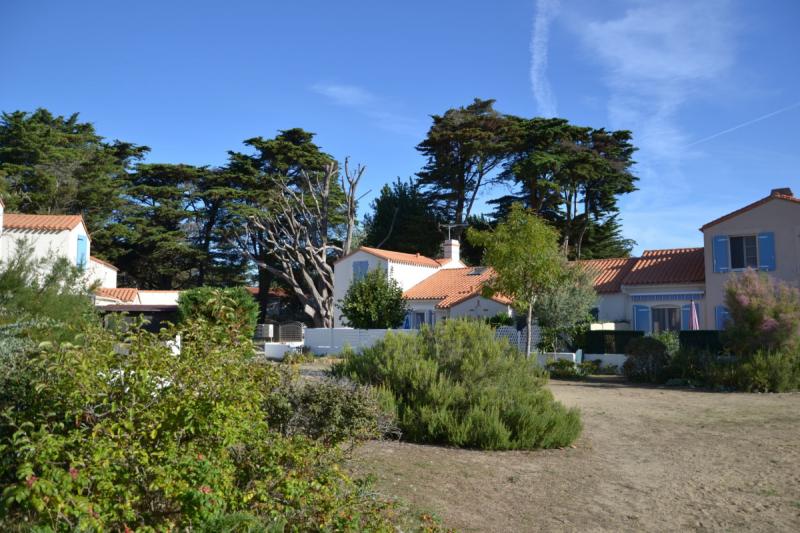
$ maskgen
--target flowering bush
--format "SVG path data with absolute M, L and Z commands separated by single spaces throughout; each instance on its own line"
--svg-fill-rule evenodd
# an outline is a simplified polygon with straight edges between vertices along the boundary
M 0 530 L 94 531 L 253 530 L 390 530 L 391 505 L 367 495 L 365 488 L 349 479 L 340 466 L 340 451 L 303 435 L 286 436 L 270 427 L 263 408 L 278 380 L 274 364 L 252 360 L 252 343 L 242 341 L 241 323 L 197 319 L 184 324 L 181 353 L 174 356 L 166 344 L 178 331 L 169 329 L 156 336 L 134 328 L 123 334 L 88 326 L 70 343 L 46 344 L 16 361 L 20 372 L 4 378 L 6 387 L 0 393 Z
M 747 356 L 759 350 L 771 351 L 780 350 L 797 351 L 800 347 L 800 290 L 765 274 L 750 269 L 730 279 L 726 286 L 725 301 L 730 317 L 725 329 L 724 340 L 733 353 L 740 356 Z

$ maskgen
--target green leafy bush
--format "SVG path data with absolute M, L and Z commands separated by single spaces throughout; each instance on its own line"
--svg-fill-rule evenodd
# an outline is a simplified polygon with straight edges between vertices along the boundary
M 589 375 L 597 373 L 599 366 L 595 361 L 585 361 L 578 364 L 571 361 L 562 359 L 546 363 L 546 368 L 549 374 L 550 378 L 555 379 L 578 380 L 586 379 Z
M 783 351 L 772 352 L 764 350 L 759 350 L 751 356 L 744 358 L 737 366 L 735 373 L 735 383 L 738 390 L 750 392 L 788 392 L 800 389 L 800 356 L 797 352 Z
M 667 355 L 671 357 L 677 353 L 681 349 L 678 331 L 660 331 L 651 335 L 653 339 L 655 339 L 662 343 L 665 347 Z
M 627 358 L 623 366 L 623 373 L 630 381 L 649 382 L 658 382 L 663 379 L 669 358 L 665 344 L 654 337 L 639 337 L 631 339 L 628 343 L 626 352 Z
M 394 278 L 389 277 L 384 269 L 376 268 L 367 272 L 363 278 L 352 283 L 339 306 L 348 326 L 361 329 L 380 329 L 397 328 L 403 324 L 406 314 L 406 304 L 403 295 L 403 290 Z
M 493 327 L 508 326 L 513 326 L 515 323 L 515 318 L 506 313 L 498 313 L 493 316 L 485 319 L 488 324 Z
M 567 446 L 577 438 L 581 430 L 579 414 L 576 409 L 568 409 L 554 400 L 552 394 L 545 386 L 547 379 L 546 373 L 504 341 L 495 339 L 492 328 L 481 321 L 450 320 L 438 323 L 432 328 L 423 327 L 417 335 L 389 334 L 382 340 L 359 354 L 349 351 L 343 354 L 343 361 L 334 367 L 333 372 L 361 383 L 382 387 L 387 397 L 385 403 L 394 405 L 399 426 L 405 439 L 416 442 L 445 444 L 484 449 L 527 449 Z
M 282 366 L 280 383 L 269 396 L 264 407 L 270 426 L 287 436 L 304 435 L 328 445 L 334 445 L 347 442 L 354 443 L 395 433 L 394 412 L 383 407 L 379 392 L 371 387 L 355 384 L 348 380 L 298 381 L 294 370 Z
M 200 318 L 213 323 L 223 321 L 227 323 L 238 323 L 243 336 L 251 339 L 255 333 L 259 313 L 258 304 L 251 293 L 244 287 L 217 288 L 211 287 L 199 287 L 181 292 L 178 299 L 178 312 L 180 321 L 184 322 Z M 216 314 L 211 314 L 211 309 L 217 309 Z
M 191 319 L 181 329 L 163 330 L 158 336 L 135 328 L 123 334 L 88 325 L 73 342 L 50 343 L 13 361 L 21 371 L 6 377 L 0 396 L 0 530 L 28 529 L 53 531 L 194 530 L 200 531 L 329 530 L 390 530 L 390 507 L 343 474 L 339 449 L 301 435 L 287 436 L 270 428 L 264 407 L 279 383 L 276 365 L 252 359 L 252 343 L 241 339 L 248 324 L 219 317 L 229 312 L 227 303 L 218 299 L 206 310 L 215 320 Z M 181 353 L 175 356 L 165 344 L 179 331 L 182 336 Z M 324 407 L 341 401 L 318 401 Z

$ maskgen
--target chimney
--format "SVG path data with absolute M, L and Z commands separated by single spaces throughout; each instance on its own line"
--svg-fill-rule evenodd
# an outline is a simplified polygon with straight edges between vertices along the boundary
M 771 196 L 786 196 L 793 197 L 793 193 L 790 187 L 785 187 L 783 188 L 776 188 L 771 190 Z
M 450 261 L 455 262 L 460 262 L 460 244 L 458 240 L 454 239 L 444 241 L 444 258 Z

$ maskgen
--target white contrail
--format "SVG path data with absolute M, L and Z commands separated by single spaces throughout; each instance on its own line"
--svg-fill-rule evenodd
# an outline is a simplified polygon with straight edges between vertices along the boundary
M 558 0 L 538 0 L 536 4 L 530 48 L 531 55 L 530 72 L 530 78 L 532 86 L 532 91 L 537 104 L 538 111 L 542 116 L 551 117 L 556 116 L 556 105 L 547 76 L 549 26 L 556 14 L 559 2 Z
M 721 131 L 695 141 L 685 146 L 687 147 L 691 147 L 745 127 L 798 107 L 800 107 L 800 100 L 790 105 L 745 122 L 739 124 Z

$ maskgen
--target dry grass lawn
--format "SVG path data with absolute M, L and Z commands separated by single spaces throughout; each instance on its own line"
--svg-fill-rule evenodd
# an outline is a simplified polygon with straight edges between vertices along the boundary
M 679 530 L 740 531 L 800 531 L 800 394 L 731 394 L 630 386 L 610 380 L 589 383 L 551 382 L 551 387 L 558 400 L 581 408 L 585 431 L 573 448 L 532 452 L 485 452 L 391 442 L 370 442 L 356 451 L 351 464 L 355 472 L 375 475 L 378 491 L 401 498 L 420 511 L 430 511 L 441 517 L 445 525 L 464 531 L 675 531 Z

